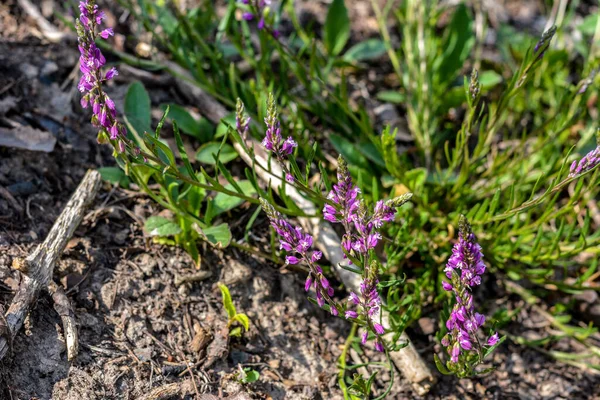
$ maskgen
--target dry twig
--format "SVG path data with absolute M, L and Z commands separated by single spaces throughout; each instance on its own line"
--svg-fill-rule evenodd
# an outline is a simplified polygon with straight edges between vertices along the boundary
M 99 172 L 90 169 L 86 174 L 82 181 L 51 229 L 44 242 L 40 245 L 24 260 L 17 260 L 13 263 L 23 272 L 23 278 L 8 310 L 5 316 L 11 338 L 14 338 L 21 327 L 30 309 L 34 304 L 41 290 L 46 289 L 51 282 L 55 265 L 60 257 L 67 243 L 83 219 L 85 210 L 93 201 L 100 186 L 101 179 Z M 58 313 L 67 315 L 67 323 L 64 327 L 65 335 L 67 339 L 67 346 L 71 348 L 70 359 L 74 356 L 78 346 L 76 342 L 77 338 L 73 318 L 69 311 L 70 306 L 65 306 L 64 300 L 59 293 L 58 298 L 60 305 L 57 309 Z M 4 357 L 9 347 L 9 343 L 6 337 L 1 337 L 0 342 L 0 360 Z

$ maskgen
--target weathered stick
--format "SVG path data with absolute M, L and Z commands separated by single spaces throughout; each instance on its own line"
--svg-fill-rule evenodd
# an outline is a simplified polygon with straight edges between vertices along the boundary
M 298 218 L 306 230 L 313 234 L 317 246 L 331 263 L 344 285 L 354 292 L 359 292 L 360 277 L 342 267 L 347 265 L 347 261 L 339 244 L 340 240 L 337 234 L 329 223 L 319 218 Z M 412 384 L 416 392 L 421 395 L 427 393 L 435 379 L 430 370 L 415 348 L 407 334 L 403 333 L 400 339 L 408 344 L 408 346 L 396 352 L 391 352 L 390 356 L 395 365 Z M 233 143 L 236 150 L 245 161 L 265 183 L 270 184 L 277 192 L 283 183 L 282 178 L 283 174 L 281 167 L 275 162 L 270 162 L 265 150 L 254 139 L 248 139 L 248 146 L 254 149 L 256 162 L 266 168 L 256 167 L 251 158 L 238 143 Z M 219 103 L 201 89 L 187 80 L 177 79 L 176 82 L 181 91 L 198 107 L 203 115 L 216 124 L 227 115 L 227 110 Z M 298 191 L 288 184 L 286 190 L 286 195 L 293 200 L 300 209 L 308 215 L 316 215 L 318 211 L 312 202 L 303 197 Z M 185 76 L 190 76 L 188 72 L 174 63 L 170 63 L 169 68 L 179 74 Z M 382 323 L 386 329 L 390 328 L 388 313 L 382 310 Z M 270 174 L 265 170 L 271 170 Z M 376 315 L 375 320 L 380 319 Z
M 78 353 L 79 348 L 78 335 L 74 312 L 69 300 L 62 287 L 51 281 L 47 288 L 54 302 L 54 308 L 61 318 L 62 322 L 67 351 L 67 357 L 68 361 L 74 360 Z
M 44 242 L 40 245 L 22 262 L 20 268 L 24 273 L 22 281 L 5 316 L 11 338 L 15 337 L 28 313 L 38 296 L 41 290 L 47 288 L 51 281 L 55 265 L 64 250 L 66 245 L 81 222 L 85 214 L 85 210 L 95 198 L 101 182 L 100 174 L 94 170 L 89 170 L 51 229 Z M 0 342 L 0 360 L 4 357 L 9 347 L 9 343 L 6 337 L 1 337 Z M 65 327 L 65 336 L 71 336 L 71 340 L 76 340 L 76 334 L 72 337 L 72 331 L 75 327 Z

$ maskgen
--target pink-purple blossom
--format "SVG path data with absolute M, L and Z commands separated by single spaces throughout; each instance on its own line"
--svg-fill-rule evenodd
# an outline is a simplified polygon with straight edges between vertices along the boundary
M 486 268 L 484 263 L 482 250 L 476 239 L 466 218 L 461 215 L 459 223 L 459 240 L 452 249 L 452 253 L 444 270 L 450 282 L 442 281 L 442 288 L 447 291 L 452 291 L 456 300 L 446 324 L 448 332 L 442 340 L 442 344 L 447 350 L 453 363 L 458 363 L 461 352 L 476 350 L 481 358 L 481 345 L 477 333 L 484 324 L 486 320 L 485 316 L 475 311 L 471 291 L 473 287 L 481 284 L 481 275 L 485 272 Z M 486 345 L 493 345 L 499 340 L 496 332 L 487 340 Z
M 283 162 L 288 156 L 292 154 L 297 144 L 291 136 L 284 140 L 281 133 L 281 128 L 276 105 L 275 100 L 272 94 L 270 94 L 268 99 L 267 108 L 267 116 L 265 119 L 265 123 L 267 127 L 265 137 L 262 142 L 262 144 L 267 150 L 272 152 L 279 162 Z
M 321 308 L 328 303 L 330 311 L 333 315 L 339 315 L 338 305 L 332 298 L 334 294 L 334 289 L 324 275 L 321 267 L 316 263 L 322 256 L 322 252 L 312 249 L 313 243 L 313 238 L 310 234 L 304 233 L 302 229 L 294 226 L 284 219 L 280 213 L 273 208 L 266 200 L 261 198 L 261 204 L 270 221 L 271 225 L 279 236 L 280 244 L 280 249 L 284 250 L 289 253 L 286 256 L 286 264 L 294 265 L 302 262 L 309 266 L 309 274 L 305 282 L 305 291 L 309 291 L 311 287 L 315 289 L 316 300 Z
M 575 160 L 571 165 L 570 170 L 569 177 L 574 177 L 578 175 L 582 174 L 592 169 L 597 166 L 600 162 L 600 144 L 594 149 L 592 150 L 579 160 L 580 161 Z
M 104 12 L 99 9 L 94 0 L 88 0 L 79 2 L 80 17 L 77 21 L 78 45 L 80 53 L 80 69 L 82 75 L 77 88 L 83 94 L 80 103 L 83 108 L 87 108 L 91 103 L 93 112 L 92 124 L 100 128 L 101 132 L 107 133 L 111 140 L 123 139 L 125 132 L 125 128 L 117 119 L 116 108 L 114 102 L 103 90 L 102 85 L 119 74 L 114 66 L 103 75 L 102 70 L 106 63 L 106 59 L 95 43 L 97 37 L 96 30 L 105 18 Z M 114 34 L 113 28 L 106 28 L 98 34 L 103 40 Z M 125 144 L 119 143 L 118 149 L 123 150 Z

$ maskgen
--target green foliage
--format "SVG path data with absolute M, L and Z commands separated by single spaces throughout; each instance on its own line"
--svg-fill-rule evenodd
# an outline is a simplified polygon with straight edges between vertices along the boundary
M 241 369 L 240 367 L 240 372 L 238 375 L 238 381 L 244 384 L 249 384 L 258 381 L 260 377 L 260 373 L 257 371 L 250 368 L 245 368 Z
M 219 161 L 225 164 L 237 158 L 238 154 L 237 153 L 232 146 L 226 143 L 212 142 L 203 145 L 199 148 L 196 154 L 196 160 L 202 163 L 211 165 L 215 165 Z
M 240 324 L 241 326 L 234 327 L 233 329 L 230 329 L 230 336 L 237 337 L 242 336 L 242 328 L 247 332 L 249 329 L 250 321 L 246 314 L 241 313 L 237 313 L 236 309 L 234 305 L 229 291 L 227 287 L 223 284 L 217 284 L 221 292 L 224 309 L 226 310 L 228 317 L 228 326 L 229 328 L 236 322 Z
M 323 33 L 325 45 L 329 53 L 334 56 L 338 55 L 343 49 L 350 36 L 350 22 L 344 0 L 333 0 L 328 10 Z
M 210 1 L 182 13 L 171 2 L 125 1 L 131 14 L 173 60 L 193 75 L 193 83 L 232 111 L 239 96 L 254 120 L 249 135 L 262 140 L 267 93 L 274 90 L 281 106 L 282 129 L 299 143 L 297 154 L 307 165 L 290 165 L 302 171 L 308 188 L 304 193 L 321 210 L 323 202 L 309 191 L 326 192 L 335 176 L 324 148 L 342 154 L 350 162 L 351 172 L 369 201 L 414 192 L 413 203 L 399 210 L 401 224 L 392 224 L 385 234 L 386 262 L 382 266 L 381 292 L 387 301 L 395 338 L 430 306 L 441 308 L 448 295 L 440 289 L 442 271 L 456 238 L 456 222 L 460 213 L 467 215 L 483 248 L 490 277 L 504 287 L 517 280 L 528 289 L 514 295 L 548 301 L 563 294 L 578 293 L 588 287 L 599 264 L 578 256 L 585 252 L 594 260 L 600 243 L 600 232 L 587 208 L 599 196 L 598 169 L 575 179 L 567 178 L 569 164 L 593 148 L 597 125 L 598 67 L 597 47 L 598 18 L 593 14 L 577 24 L 570 4 L 556 36 L 535 53 L 534 46 L 540 38 L 502 25 L 497 31 L 496 58 L 482 58 L 486 27 L 475 27 L 475 12 L 467 2 L 453 6 L 437 1 L 388 2 L 382 9 L 372 2 L 382 36 L 355 44 L 351 41 L 349 16 L 343 0 L 331 2 L 320 40 L 310 27 L 301 26 L 291 1 L 269 11 L 269 22 L 280 21 L 284 13 L 294 29 L 282 46 L 267 30 L 256 31 L 249 22 L 235 19 L 239 2 L 230 1 L 225 17 L 220 19 Z M 194 134 L 207 119 L 192 122 L 185 114 L 171 116 L 194 141 L 195 158 L 185 160 L 183 145 L 173 150 L 156 136 L 144 136 L 150 125 L 149 99 L 138 82 L 129 89 L 125 112 L 129 127 L 139 135 L 141 146 L 156 156 L 148 164 L 122 161 L 130 179 L 172 213 L 186 238 L 177 239 L 193 254 L 200 239 L 217 246 L 236 245 L 225 222 L 212 223 L 245 204 L 256 205 L 260 195 L 288 216 L 304 215 L 284 191 L 276 202 L 270 189 L 261 187 L 252 168 L 240 173 L 231 144 L 244 142 L 230 129 L 236 125 L 233 113 L 201 134 Z M 350 98 L 351 82 L 368 68 L 379 68 L 385 52 L 396 77 L 372 94 L 381 102 L 396 104 L 407 120 L 407 127 L 376 129 L 362 102 Z M 598 350 L 587 340 L 591 330 L 563 321 L 573 313 L 569 306 L 549 318 L 562 333 L 581 341 L 590 354 Z M 509 335 L 507 339 L 540 350 L 559 337 L 550 335 L 537 343 Z M 519 316 L 508 312 L 493 317 L 500 327 Z M 146 68 L 170 70 L 164 65 L 144 60 Z M 318 171 L 323 180 L 308 184 L 308 177 Z M 389 32 L 389 19 L 395 19 L 398 32 Z M 573 26 L 581 35 L 565 37 Z M 473 65 L 480 69 L 473 81 L 470 77 Z M 555 352 L 548 355 L 565 361 L 565 356 Z M 141 60 L 122 58 L 136 65 Z M 161 190 L 150 189 L 151 184 L 158 184 Z M 436 362 L 450 372 L 441 359 Z
M 180 226 L 174 222 L 166 218 L 159 216 L 154 216 L 147 219 L 144 226 L 144 230 L 151 236 L 157 236 L 162 237 L 173 236 L 181 233 L 182 231 Z
M 129 87 L 125 99 L 125 105 L 124 107 L 125 117 L 128 127 L 133 131 L 134 135 L 140 136 L 147 132 L 151 132 L 151 118 L 150 99 L 148 94 L 142 83 L 138 82 L 134 82 Z
M 102 179 L 112 184 L 117 184 L 125 189 L 129 188 L 130 180 L 123 170 L 117 167 L 103 167 L 98 169 L 98 171 L 101 175 Z

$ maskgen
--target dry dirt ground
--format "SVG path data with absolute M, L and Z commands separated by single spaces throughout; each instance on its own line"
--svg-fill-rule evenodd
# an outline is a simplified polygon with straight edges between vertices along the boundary
M 282 270 L 281 266 L 229 248 L 224 251 L 202 248 L 203 266 L 213 274 L 207 280 L 178 284 L 180 279 L 196 272 L 191 259 L 177 248 L 155 245 L 140 228 L 143 220 L 162 211 L 151 201 L 135 192 L 104 185 L 56 268 L 54 280 L 64 287 L 74 307 L 79 330 L 81 351 L 74 363 L 67 361 L 61 322 L 48 295 L 42 295 L 13 345 L 12 354 L 1 363 L 1 399 L 124 399 L 161 398 L 158 392 L 176 389 L 173 399 L 212 398 L 249 399 L 343 399 L 337 384 L 337 361 L 351 327 L 344 320 L 329 317 L 309 303 L 303 294 L 303 274 Z M 0 5 L 0 128 L 11 128 L 8 120 L 46 133 L 46 142 L 57 142 L 50 153 L 0 147 L 0 301 L 9 304 L 20 273 L 9 269 L 13 258 L 26 256 L 43 239 L 87 169 L 115 164 L 108 149 L 97 146 L 93 129 L 86 122 L 88 115 L 80 110 L 75 87 L 78 55 L 76 47 L 68 44 L 49 44 L 39 38 L 33 22 L 25 17 L 14 0 Z M 499 369 L 486 376 L 466 381 L 442 376 L 427 398 L 568 399 L 597 397 L 600 393 L 600 381 L 596 375 L 554 361 L 537 352 L 506 342 L 492 360 Z M 250 331 L 241 338 L 229 338 L 217 282 L 228 284 L 238 310 L 247 314 L 252 322 Z M 408 331 L 425 357 L 432 363 L 433 335 L 438 323 L 435 310 Z M 524 308 L 508 331 L 533 337 L 548 326 L 543 319 Z M 180 95 L 169 86 L 148 86 L 154 105 L 167 101 L 181 102 Z M 254 208 L 243 207 L 226 217 L 239 237 Z M 389 399 L 407 399 L 417 397 L 406 382 L 397 376 Z M 119 105 L 130 79 L 124 72 L 111 92 Z M 241 367 L 259 371 L 259 381 L 243 385 L 238 380 Z M 375 384 L 380 394 L 390 379 L 390 373 L 382 370 Z M 255 245 L 267 244 L 266 229 L 253 231 Z M 513 309 L 522 305 L 502 292 L 495 296 Z M 565 340 L 554 350 L 577 351 L 576 343 Z M 353 354 L 362 359 L 378 357 L 367 349 L 366 355 Z M 255 226 L 266 226 L 262 215 Z M 368 21 L 359 29 L 368 31 Z

